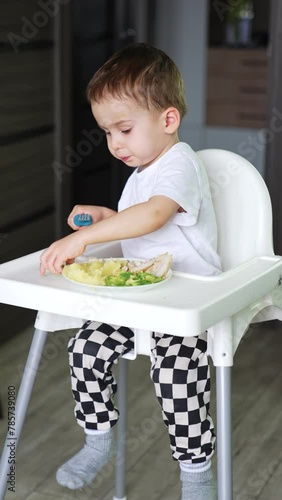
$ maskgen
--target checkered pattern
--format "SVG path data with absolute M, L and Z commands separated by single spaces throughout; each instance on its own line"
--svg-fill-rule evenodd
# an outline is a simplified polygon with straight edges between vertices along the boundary
M 117 384 L 111 370 L 113 365 L 117 363 L 119 357 L 128 352 L 133 348 L 133 333 L 129 328 L 123 327 L 118 327 L 101 323 L 88 321 L 77 334 L 68 344 L 72 389 L 74 398 L 76 402 L 75 413 L 78 423 L 82 426 L 88 429 L 92 429 L 107 430 L 115 424 L 118 418 L 118 410 L 114 407 L 113 397 L 117 389 Z
M 213 423 L 209 413 L 210 391 L 210 374 L 208 360 L 206 352 L 207 348 L 206 334 L 196 337 L 178 337 L 153 333 L 153 361 L 151 371 L 151 377 L 155 386 L 156 395 L 162 409 L 164 421 L 168 428 L 172 453 L 175 460 L 197 463 L 204 461 L 213 454 L 215 440 Z
M 213 454 L 215 440 L 212 421 L 209 415 L 210 385 L 210 378 L 208 360 L 206 352 L 207 344 L 205 334 L 198 337 L 179 337 L 154 333 L 152 339 L 152 350 L 153 360 L 151 370 L 151 377 L 154 383 L 157 397 L 162 409 L 164 421 L 168 428 L 172 453 L 174 460 L 196 463 L 204 461 Z M 113 365 L 118 362 L 119 357 L 133 348 L 134 334 L 129 328 L 88 321 L 69 343 L 70 368 L 73 394 L 76 402 L 75 413 L 78 423 L 87 429 L 95 429 L 106 430 L 112 427 L 118 419 L 118 410 L 114 407 L 113 397 L 117 389 L 117 385 L 111 370 Z

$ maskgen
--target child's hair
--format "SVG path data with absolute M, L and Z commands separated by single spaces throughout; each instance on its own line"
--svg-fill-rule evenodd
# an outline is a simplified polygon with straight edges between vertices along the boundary
M 128 46 L 113 55 L 106 62 L 94 75 L 90 81 L 87 88 L 87 98 L 89 102 L 94 101 L 98 102 L 109 94 L 114 97 L 121 98 L 127 97 L 135 99 L 138 104 L 149 111 L 152 107 L 161 111 L 171 106 L 175 107 L 179 111 L 181 120 L 187 111 L 183 79 L 179 70 L 175 63 L 164 52 L 145 43 L 137 43 Z

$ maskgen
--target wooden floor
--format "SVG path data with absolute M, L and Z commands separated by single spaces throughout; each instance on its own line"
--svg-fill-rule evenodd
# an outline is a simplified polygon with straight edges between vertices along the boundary
M 234 500 L 282 500 L 282 328 L 274 322 L 261 326 L 254 325 L 243 340 L 236 354 L 233 372 L 233 389 L 232 394 L 233 410 L 234 484 Z M 77 425 L 73 413 L 73 402 L 70 385 L 66 347 L 67 340 L 74 332 L 68 331 L 49 335 L 40 369 L 33 392 L 27 418 L 17 452 L 16 483 L 16 494 L 8 492 L 5 499 L 28 500 L 76 499 L 111 500 L 113 495 L 114 475 L 114 462 L 108 463 L 92 486 L 78 492 L 71 492 L 56 483 L 55 474 L 56 468 L 80 448 L 84 438 L 82 429 Z M 147 357 L 139 356 L 137 360 L 130 363 L 129 389 L 130 393 L 127 444 L 128 451 L 127 470 L 127 486 L 128 500 L 177 500 L 181 497 L 177 464 L 171 460 L 166 429 L 163 424 L 149 375 L 149 361 Z M 0 422 L 0 438 L 2 446 L 7 427 L 7 388 L 12 385 L 18 387 L 32 335 L 32 329 L 28 328 L 15 338 L 1 346 L 0 358 L 1 398 L 3 405 L 4 417 Z M 215 420 L 215 395 L 213 389 L 211 411 Z M 213 383 L 214 388 L 214 371 L 212 367 Z M 216 459 L 212 465 L 216 468 Z

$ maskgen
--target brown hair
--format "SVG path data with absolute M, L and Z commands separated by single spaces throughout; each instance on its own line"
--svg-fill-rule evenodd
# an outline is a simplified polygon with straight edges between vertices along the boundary
M 180 72 L 175 63 L 164 52 L 145 43 L 137 43 L 128 46 L 113 55 L 106 62 L 94 75 L 90 81 L 87 88 L 87 98 L 89 102 L 102 100 L 109 93 L 112 97 L 122 98 L 127 97 L 135 99 L 140 106 L 147 109 L 155 108 L 159 110 L 164 110 L 168 107 L 172 106 L 178 109 L 182 120 L 187 111 L 187 107 L 185 99 L 184 83 Z

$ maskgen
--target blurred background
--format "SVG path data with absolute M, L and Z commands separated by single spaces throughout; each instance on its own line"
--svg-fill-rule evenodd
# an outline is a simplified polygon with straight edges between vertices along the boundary
M 68 233 L 67 216 L 75 203 L 105 205 L 115 209 L 124 184 L 131 170 L 109 156 L 103 135 L 95 123 L 85 96 L 86 86 L 92 75 L 112 53 L 125 45 L 138 41 L 146 41 L 166 51 L 178 65 L 184 77 L 189 111 L 181 126 L 180 139 L 188 142 L 194 149 L 213 148 L 229 149 L 240 154 L 253 163 L 266 180 L 273 201 L 276 254 L 282 252 L 281 206 L 280 197 L 281 176 L 282 86 L 281 49 L 282 7 L 278 0 L 196 0 L 43 0 L 2 0 L 0 22 L 1 91 L 0 98 L 0 187 L 1 191 L 0 212 L 0 263 L 46 247 L 55 239 Z M 33 312 L 1 305 L 1 342 L 33 321 Z

